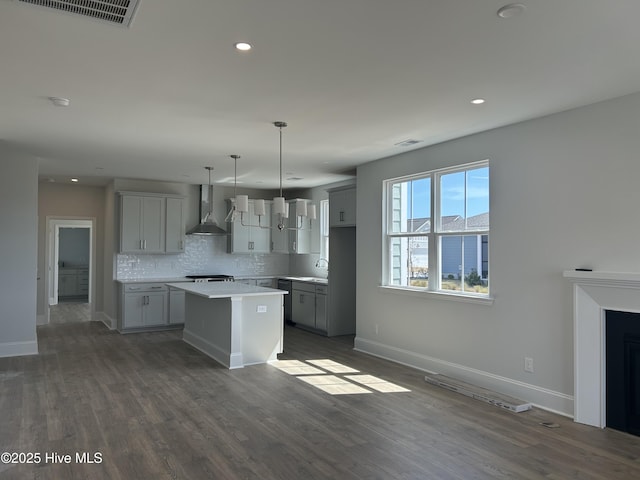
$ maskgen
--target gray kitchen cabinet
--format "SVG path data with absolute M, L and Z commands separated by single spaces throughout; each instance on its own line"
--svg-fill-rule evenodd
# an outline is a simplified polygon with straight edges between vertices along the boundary
M 277 228 L 278 224 L 280 223 L 281 219 L 279 214 L 272 214 L 271 223 L 272 227 L 271 232 L 271 253 L 280 253 L 289 254 L 289 241 L 290 231 L 288 230 L 289 222 L 288 218 L 282 219 L 285 228 L 281 230 Z
M 88 296 L 89 290 L 89 279 L 88 268 L 77 269 L 77 290 L 79 296 Z
M 185 197 L 163 194 L 128 192 L 120 192 L 120 253 L 154 254 L 163 253 L 179 253 L 184 252 L 185 244 Z
M 151 283 L 147 284 L 123 284 L 121 316 L 119 326 L 119 330 L 126 330 L 162 326 L 168 324 L 168 289 L 164 283 Z
M 327 332 L 327 290 L 327 286 L 316 285 L 315 290 L 315 328 Z
M 88 268 L 84 267 L 74 268 L 69 268 L 65 267 L 58 270 L 58 297 L 62 298 L 69 297 L 88 297 Z
M 352 185 L 344 187 L 340 187 L 328 190 L 329 194 L 329 227 L 351 227 L 356 225 L 356 187 Z
M 294 323 L 299 326 L 308 327 L 317 331 L 326 332 L 328 323 L 327 310 L 327 286 L 304 282 L 292 281 L 292 313 L 291 318 Z
M 311 253 L 311 233 L 313 226 L 313 221 L 310 227 L 310 220 L 306 217 L 299 217 L 298 213 L 300 210 L 299 204 L 302 202 L 309 202 L 309 200 L 303 199 L 297 199 L 287 202 L 289 205 L 289 227 L 291 228 L 288 239 L 289 241 L 289 253 L 298 254 L 307 254 Z
M 121 194 L 121 206 L 120 253 L 165 253 L 165 229 L 166 199 L 162 196 L 146 196 L 126 194 Z
M 181 290 L 178 290 L 174 288 L 169 288 L 169 325 L 184 324 L 185 322 L 185 291 Z
M 249 211 L 243 215 L 237 214 L 235 221 L 229 222 L 228 253 L 269 253 L 271 250 L 271 204 L 265 201 L 265 215 L 259 217 L 255 213 L 253 200 L 249 200 Z M 233 200 L 228 200 L 229 209 L 234 205 Z
M 166 197 L 166 226 L 165 249 L 166 253 L 180 253 L 185 251 L 185 235 L 186 227 L 184 205 L 185 199 L 176 197 Z
M 78 290 L 77 275 L 75 269 L 70 269 L 64 270 L 60 269 L 58 277 L 58 297 L 70 297 L 78 295 Z
M 297 324 L 315 329 L 315 285 L 302 282 L 292 281 L 292 321 Z

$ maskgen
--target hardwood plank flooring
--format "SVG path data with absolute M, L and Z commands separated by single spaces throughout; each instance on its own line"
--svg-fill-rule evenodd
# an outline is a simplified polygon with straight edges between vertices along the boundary
M 409 390 L 395 393 L 380 393 L 371 386 L 359 385 L 368 393 L 332 395 L 272 365 L 258 365 L 230 371 L 182 342 L 180 331 L 120 335 L 95 322 L 56 324 L 38 327 L 40 355 L 0 359 L 0 452 L 39 452 L 44 459 L 37 465 L 0 464 L 0 479 L 367 479 L 542 479 L 640 479 L 640 438 L 612 430 L 588 427 L 538 409 L 517 415 L 425 383 L 423 372 L 353 351 L 353 337 L 325 338 L 287 326 L 285 333 L 285 351 L 280 360 L 297 360 L 311 367 L 309 360 L 329 359 Z M 101 453 L 102 464 L 44 463 L 46 453 L 71 454 L 78 452 Z M 355 384 L 345 373 L 332 373 L 321 368 L 316 381 Z M 556 422 L 561 427 L 548 430 L 539 422 Z

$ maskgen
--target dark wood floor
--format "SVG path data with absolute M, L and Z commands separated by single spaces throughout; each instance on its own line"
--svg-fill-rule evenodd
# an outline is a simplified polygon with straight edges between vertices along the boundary
M 87 322 L 38 327 L 40 355 L 0 359 L 0 452 L 38 452 L 43 456 L 40 465 L 0 464 L 0 479 L 415 479 L 576 478 L 610 480 L 640 478 L 640 438 L 615 431 L 594 429 L 540 410 L 514 414 L 425 383 L 422 372 L 352 351 L 352 337 L 325 338 L 287 327 L 283 359 L 306 361 L 327 358 L 411 391 L 385 394 L 365 386 L 366 394 L 331 395 L 271 365 L 261 365 L 230 371 L 181 342 L 180 331 L 123 335 L 107 330 L 101 323 Z M 74 456 L 71 464 L 45 464 L 43 455 L 55 452 Z M 75 452 L 101 453 L 101 464 L 76 464 Z M 540 422 L 557 422 L 560 428 L 551 429 L 540 426 Z M 342 373 L 334 376 L 353 384 Z

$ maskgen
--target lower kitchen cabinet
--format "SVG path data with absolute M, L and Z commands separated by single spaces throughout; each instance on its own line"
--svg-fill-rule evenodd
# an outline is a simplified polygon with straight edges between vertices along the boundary
M 58 296 L 60 299 L 67 297 L 83 298 L 88 297 L 88 268 L 84 267 L 77 268 L 60 268 L 58 271 Z
M 327 287 L 323 285 L 316 285 L 312 283 L 298 282 L 292 281 L 292 321 L 297 325 L 325 332 L 327 331 Z
M 172 325 L 185 324 L 185 291 L 171 288 L 169 290 L 169 324 Z
M 145 292 L 143 293 L 129 293 L 124 295 L 123 329 L 145 327 L 166 324 L 166 294 L 158 292 Z
M 120 292 L 120 313 L 118 319 L 118 330 L 122 332 L 129 332 L 175 328 L 184 324 L 185 310 L 185 300 L 184 291 L 169 289 L 165 283 L 123 283 Z
M 322 286 L 316 285 L 315 300 L 315 328 L 326 332 L 328 330 L 327 313 L 327 286 Z

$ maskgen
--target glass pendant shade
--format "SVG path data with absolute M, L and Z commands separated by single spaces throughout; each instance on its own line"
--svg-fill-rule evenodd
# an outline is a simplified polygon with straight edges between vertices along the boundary
M 248 211 L 248 196 L 246 195 L 236 195 L 235 199 L 236 211 L 240 212 L 241 213 L 247 213 Z
M 273 200 L 273 213 L 277 215 L 277 214 L 284 215 L 285 211 L 285 198 L 283 197 L 275 197 Z
M 264 216 L 266 212 L 265 205 L 265 201 L 262 199 L 255 199 L 254 202 L 254 214 L 258 216 Z

